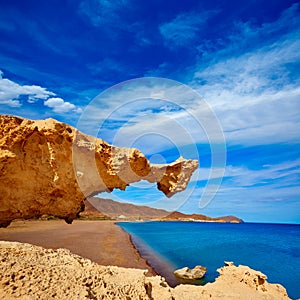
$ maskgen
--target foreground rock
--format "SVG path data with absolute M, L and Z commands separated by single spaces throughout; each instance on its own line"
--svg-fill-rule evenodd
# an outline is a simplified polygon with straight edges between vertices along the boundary
M 115 188 L 123 190 L 131 183 L 143 180 L 151 182 L 157 182 L 157 188 L 169 197 L 185 189 L 193 172 L 198 166 L 198 162 L 194 160 L 186 160 L 182 158 L 168 165 L 152 165 L 139 150 L 115 147 L 100 139 L 93 138 L 82 133 L 70 126 L 52 119 L 34 121 L 11 116 L 0 115 L 0 226 L 7 226 L 13 219 L 39 217 L 43 215 L 50 215 L 63 218 L 70 223 L 84 208 L 84 199 L 91 195 L 106 191 L 111 191 Z
M 210 283 L 203 286 L 181 285 L 171 289 L 161 276 L 147 277 L 144 270 L 120 268 L 111 266 L 107 267 L 101 266 L 79 256 L 75 255 L 64 249 L 52 250 L 31 245 L 12 242 L 0 242 L 0 299 L 48 299 L 75 299 L 140 299 L 167 300 L 175 299 L 182 300 L 189 299 L 193 300 L 202 299 L 274 299 L 278 300 L 289 299 L 284 288 L 278 284 L 269 284 L 266 280 L 266 276 L 245 266 L 236 266 L 232 264 L 219 269 L 220 276 L 214 283 Z
M 183 279 L 189 281 L 191 281 L 203 278 L 207 270 L 205 267 L 199 265 L 197 266 L 196 266 L 192 269 L 185 267 L 174 271 L 174 275 L 178 278 Z

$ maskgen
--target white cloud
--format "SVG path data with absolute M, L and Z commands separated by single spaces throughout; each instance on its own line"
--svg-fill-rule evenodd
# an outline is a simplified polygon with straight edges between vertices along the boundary
M 25 97 L 28 102 L 32 103 L 40 99 L 46 99 L 50 96 L 56 95 L 55 94 L 42 87 L 34 85 L 21 85 L 3 77 L 3 73 L 4 72 L 0 71 L 0 104 L 5 104 L 12 107 L 19 107 L 22 105 L 21 102 L 20 97 Z
M 61 98 L 53 97 L 50 96 L 55 96 L 56 94 L 50 91 L 45 88 L 35 85 L 21 85 L 6 78 L 3 78 L 3 73 L 0 69 L 0 104 L 7 105 L 11 107 L 22 107 L 24 100 L 30 104 L 34 103 L 39 100 L 44 100 L 44 105 L 53 109 L 54 112 L 59 113 L 64 113 L 72 111 L 78 113 L 82 112 L 81 108 L 77 107 L 73 104 L 65 101 Z
M 54 112 L 59 113 L 63 113 L 70 112 L 72 111 L 77 113 L 81 113 L 82 109 L 78 108 L 73 104 L 69 102 L 65 102 L 63 99 L 59 98 L 50 98 L 44 102 L 44 105 L 53 109 Z

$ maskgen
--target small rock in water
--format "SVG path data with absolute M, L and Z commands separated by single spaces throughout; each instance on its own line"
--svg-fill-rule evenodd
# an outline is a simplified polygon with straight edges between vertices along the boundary
M 196 266 L 192 269 L 185 267 L 174 271 L 174 275 L 177 277 L 181 279 L 188 280 L 194 280 L 203 278 L 207 270 L 206 267 L 204 267 L 199 265 L 197 266 Z

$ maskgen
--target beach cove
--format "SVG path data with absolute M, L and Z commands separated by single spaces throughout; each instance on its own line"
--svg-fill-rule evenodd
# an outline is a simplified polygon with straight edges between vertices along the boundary
M 1 228 L 0 233 L 0 240 L 7 241 L 15 241 L 24 243 L 28 243 L 46 248 L 56 249 L 61 248 L 65 248 L 69 250 L 73 253 L 81 256 L 99 264 L 107 266 L 111 265 L 129 268 L 148 269 L 150 275 L 156 275 L 145 259 L 142 258 L 131 242 L 130 235 L 125 232 L 121 227 L 117 226 L 114 221 L 83 221 L 77 220 L 71 225 L 66 224 L 63 220 L 53 220 L 49 221 L 43 220 L 29 220 L 27 221 L 15 221 L 7 228 Z
M 178 285 L 171 280 L 170 273 L 176 265 L 172 256 L 167 257 L 158 249 L 153 250 L 153 243 L 145 242 L 141 242 L 141 237 L 138 237 L 137 232 L 133 233 L 132 230 L 128 230 L 128 226 L 146 227 L 150 226 L 157 232 L 156 224 L 164 226 L 169 225 L 175 226 L 173 232 L 176 235 L 176 223 L 182 224 L 184 226 L 192 226 L 200 223 L 186 222 L 119 222 L 117 226 L 114 221 L 88 221 L 76 220 L 71 226 L 60 220 L 53 220 L 49 221 L 43 220 L 32 220 L 30 221 L 14 221 L 9 228 L 0 230 L 0 240 L 9 241 L 16 241 L 41 246 L 48 249 L 53 249 L 64 248 L 69 250 L 73 253 L 89 259 L 101 267 L 108 266 L 110 271 L 111 266 L 116 266 L 116 272 L 134 272 L 140 269 L 140 273 L 135 274 L 137 279 L 144 274 L 142 270 L 148 270 L 147 276 L 151 276 L 158 273 L 166 278 L 168 283 L 172 286 L 178 286 L 173 290 L 182 293 L 189 293 L 186 298 L 194 294 L 199 296 L 208 292 L 207 289 L 213 288 L 213 293 L 216 283 L 209 283 L 200 288 L 205 289 L 200 293 L 196 286 L 186 285 Z M 255 278 L 265 278 L 262 273 L 252 270 L 245 266 L 246 272 L 238 266 L 237 270 L 242 273 L 249 274 Z M 147 277 L 150 281 L 154 279 L 160 281 L 159 285 L 167 287 L 167 283 L 159 276 L 154 277 Z M 229 271 L 225 268 L 237 268 L 229 266 L 221 268 L 221 275 L 227 272 L 230 274 L 228 278 L 237 271 Z M 234 274 L 230 291 L 235 289 L 234 285 L 238 282 Z M 199 253 L 199 255 L 194 257 L 198 262 L 203 261 L 203 254 Z M 133 274 L 123 275 L 129 280 Z M 239 291 L 234 291 L 235 297 L 239 297 Z M 201 284 L 214 281 L 205 279 Z M 134 284 L 135 279 L 130 279 L 129 284 Z M 215 295 L 216 300 L 220 295 L 218 290 Z M 221 286 L 222 292 L 227 293 L 222 284 Z M 135 269 L 121 269 L 118 267 L 135 268 Z M 225 226 L 230 224 L 220 224 L 216 226 Z M 250 277 L 246 280 L 258 280 Z M 174 299 L 186 299 L 181 296 Z M 164 299 L 160 294 L 159 298 L 153 299 Z M 205 225 L 211 226 L 214 224 L 210 223 Z M 236 224 L 232 224 L 232 226 L 241 226 Z M 175 250 L 174 245 L 169 246 Z M 151 230 L 146 231 L 151 235 Z M 248 292 L 253 292 L 251 287 Z M 191 254 L 186 252 L 187 257 Z M 216 281 L 222 282 L 220 278 Z M 165 244 L 162 240 L 160 244 Z M 34 253 L 31 249 L 29 253 Z M 207 277 L 211 277 L 210 272 Z M 117 273 L 113 276 L 118 277 Z M 148 260 L 153 267 L 149 265 Z M 122 229 L 126 227 L 126 231 Z M 130 232 L 131 236 L 126 232 Z M 222 266 L 222 262 L 218 267 Z M 261 297 L 257 295 L 254 297 Z

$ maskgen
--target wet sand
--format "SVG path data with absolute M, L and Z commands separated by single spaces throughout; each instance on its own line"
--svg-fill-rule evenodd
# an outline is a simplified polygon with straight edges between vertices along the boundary
M 129 235 L 112 221 L 75 221 L 70 225 L 61 220 L 41 221 L 15 221 L 7 228 L 0 228 L 0 240 L 9 241 L 15 241 L 37 245 L 46 248 L 64 248 L 68 249 L 72 252 L 102 265 L 113 265 L 121 267 L 145 269 L 149 269 L 149 275 L 155 275 L 155 271 L 150 266 L 145 259 L 142 258 L 132 243 Z

